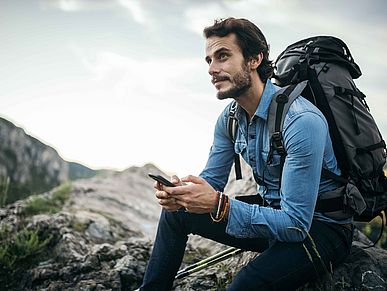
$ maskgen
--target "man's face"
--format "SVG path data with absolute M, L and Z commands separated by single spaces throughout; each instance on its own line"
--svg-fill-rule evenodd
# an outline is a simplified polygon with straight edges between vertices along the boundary
M 212 36 L 206 39 L 206 61 L 209 65 L 209 73 L 212 77 L 212 82 L 217 90 L 217 98 L 221 100 L 228 98 L 237 98 L 247 91 L 251 86 L 251 79 L 249 67 L 246 63 L 241 50 L 236 41 L 236 37 L 233 33 L 224 37 Z

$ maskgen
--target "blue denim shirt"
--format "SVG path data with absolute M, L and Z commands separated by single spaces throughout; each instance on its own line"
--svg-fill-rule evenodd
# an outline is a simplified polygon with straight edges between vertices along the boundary
M 258 193 L 272 206 L 280 206 L 280 209 L 249 204 L 233 199 L 231 201 L 226 232 L 235 237 L 245 238 L 260 237 L 282 241 L 294 242 L 303 240 L 311 225 L 313 217 L 320 220 L 333 221 L 320 213 L 314 213 L 315 204 L 319 193 L 329 191 L 339 187 L 334 181 L 320 177 L 322 166 L 335 173 L 340 174 L 334 154 L 326 120 L 320 111 L 311 103 L 303 97 L 297 97 L 290 107 L 285 117 L 283 134 L 284 144 L 287 154 L 282 174 L 281 189 L 279 189 L 280 163 L 280 157 L 275 151 L 271 165 L 266 163 L 269 150 L 269 136 L 267 120 L 269 106 L 273 95 L 279 88 L 267 80 L 258 108 L 249 122 L 244 111 L 240 106 L 236 114 L 239 126 L 234 145 L 228 134 L 227 123 L 231 103 L 227 106 L 219 117 L 215 127 L 213 144 L 211 148 L 207 164 L 205 168 L 200 175 L 218 191 L 224 191 L 233 162 L 234 152 L 241 154 L 243 158 L 251 167 L 255 176 L 263 179 L 265 185 L 258 185 Z

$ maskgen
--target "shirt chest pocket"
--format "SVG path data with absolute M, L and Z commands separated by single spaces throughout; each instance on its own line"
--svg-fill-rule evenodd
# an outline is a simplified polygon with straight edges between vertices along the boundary
M 281 173 L 281 167 L 280 163 L 281 157 L 278 153 L 274 152 L 272 158 L 271 163 L 267 164 L 269 153 L 266 151 L 262 151 L 261 154 L 262 159 L 264 164 L 264 168 L 266 172 L 268 172 L 271 176 L 275 177 L 279 177 Z

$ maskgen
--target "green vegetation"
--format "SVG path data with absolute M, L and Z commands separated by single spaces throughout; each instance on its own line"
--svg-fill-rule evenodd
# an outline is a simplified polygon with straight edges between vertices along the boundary
M 0 264 L 7 268 L 8 270 L 12 270 L 16 268 L 20 263 L 25 262 L 32 257 L 36 259 L 36 255 L 42 253 L 52 238 L 51 236 L 45 237 L 41 234 L 39 234 L 39 229 L 33 230 L 29 230 L 25 228 L 21 230 L 16 232 L 12 231 L 7 227 L 3 226 L 0 230 Z
M 30 216 L 38 214 L 45 213 L 53 214 L 59 212 L 63 206 L 66 201 L 68 200 L 71 189 L 71 183 L 66 183 L 56 188 L 51 197 L 47 197 L 39 196 L 33 197 L 27 204 L 21 213 L 25 216 Z

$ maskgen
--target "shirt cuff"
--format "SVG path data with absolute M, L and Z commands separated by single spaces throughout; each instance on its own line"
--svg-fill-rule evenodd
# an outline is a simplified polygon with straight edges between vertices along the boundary
M 226 233 L 232 236 L 240 238 L 244 238 L 249 236 L 249 227 L 251 219 L 252 205 L 239 201 L 235 199 L 230 199 L 230 207 L 228 217 L 228 222 L 226 228 Z

